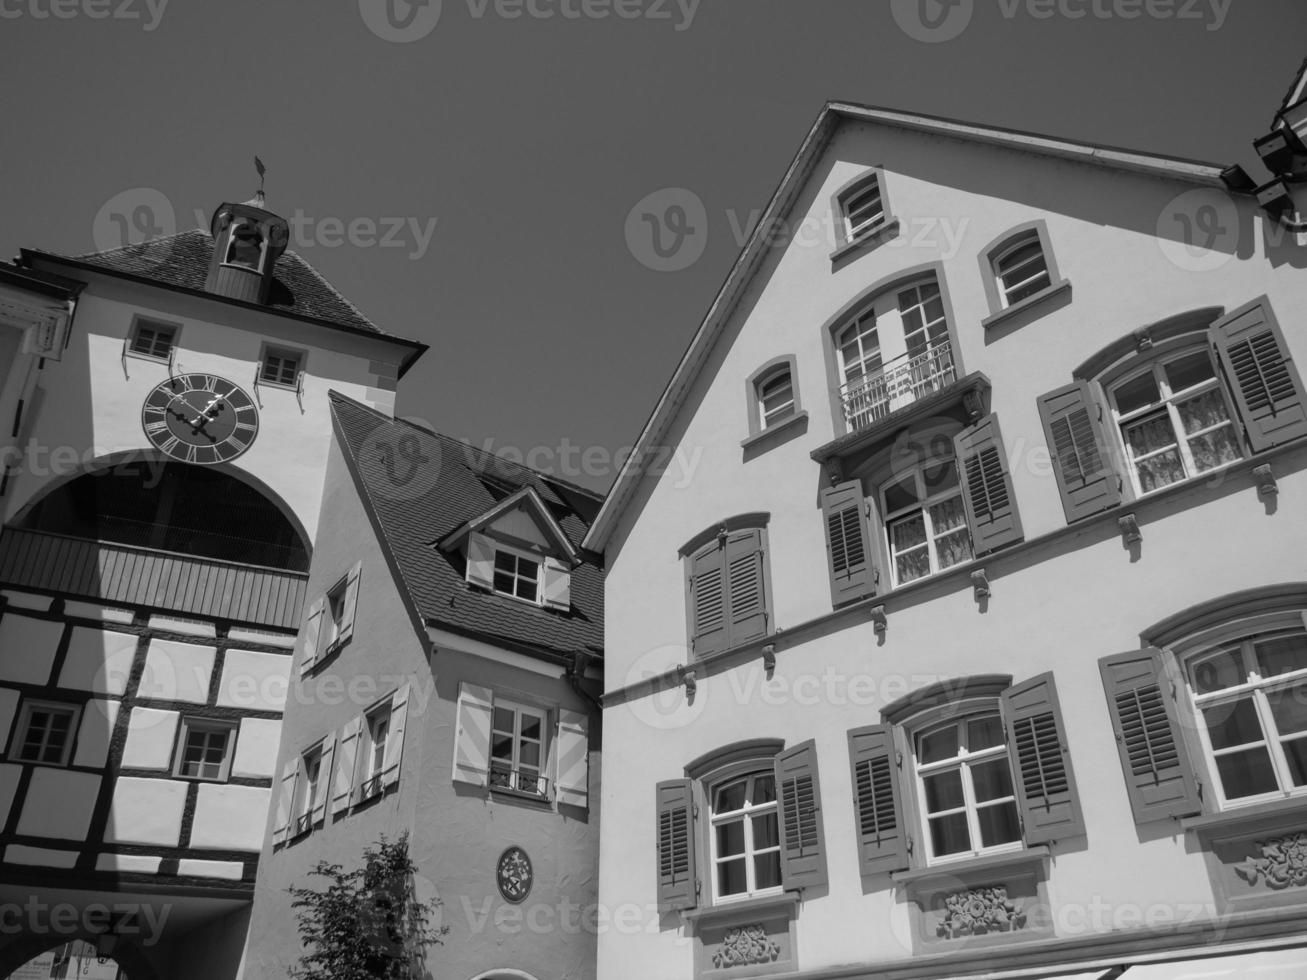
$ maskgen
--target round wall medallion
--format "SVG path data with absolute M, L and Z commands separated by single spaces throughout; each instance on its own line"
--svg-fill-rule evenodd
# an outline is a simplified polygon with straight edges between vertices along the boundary
M 189 463 L 214 464 L 233 459 L 248 449 L 258 432 L 258 412 L 252 400 L 238 385 L 213 375 L 196 373 L 173 377 L 155 387 L 146 400 L 142 412 L 142 426 L 149 441 L 169 456 Z
M 529 857 L 521 847 L 515 845 L 506 849 L 499 858 L 496 871 L 496 877 L 499 890 L 505 900 L 514 904 L 520 903 L 529 895 L 533 882 L 533 870 Z

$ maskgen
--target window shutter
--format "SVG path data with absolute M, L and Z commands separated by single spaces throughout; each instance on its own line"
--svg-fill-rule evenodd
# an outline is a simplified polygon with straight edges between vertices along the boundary
M 584 808 L 588 806 L 588 759 L 589 751 L 586 715 L 566 710 L 559 710 L 556 776 L 557 799 L 560 803 Z
M 992 413 L 974 425 L 958 433 L 954 440 L 964 491 L 963 495 L 975 552 L 979 556 L 1022 540 L 1023 535 L 997 417 Z
M 733 646 L 767 634 L 767 615 L 763 571 L 762 531 L 757 528 L 731 533 L 726 542 L 725 554 L 729 592 L 728 604 L 729 615 L 728 644 Z
M 490 539 L 478 533 L 473 532 L 468 536 L 467 581 L 471 584 L 493 591 L 494 583 L 494 563 L 495 549 Z
M 571 569 L 567 564 L 551 557 L 545 557 L 543 565 L 542 600 L 546 607 L 568 613 L 571 607 L 570 584 Z
M 828 880 L 826 864 L 815 742 L 811 740 L 779 753 L 774 763 L 780 813 L 782 882 L 785 890 L 798 890 L 825 885 Z
M 333 816 L 348 808 L 355 778 L 357 755 L 362 732 L 365 722 L 363 716 L 358 716 L 343 727 L 337 746 L 331 796 L 331 812 Z
M 325 597 L 319 597 L 309 609 L 302 628 L 303 644 L 303 654 L 300 666 L 300 677 L 305 676 L 312 668 L 317 661 L 319 639 L 325 603 Z
M 875 725 L 852 730 L 848 733 L 860 870 L 862 875 L 899 871 L 909 868 L 907 829 L 904 822 L 900 797 L 897 757 L 889 725 Z
M 358 598 L 361 573 L 361 561 L 354 564 L 348 575 L 342 609 L 342 617 L 338 639 L 339 644 L 344 644 L 350 640 L 353 632 Z
M 331 794 L 330 789 L 336 743 L 334 732 L 323 740 L 321 751 L 319 774 L 320 797 L 313 806 L 310 823 L 315 827 L 324 821 L 326 811 Z
M 486 787 L 488 780 L 493 696 L 489 688 L 460 683 L 457 708 L 453 780 Z
M 725 549 L 716 540 L 696 553 L 691 562 L 690 590 L 691 594 L 692 648 L 695 655 L 702 656 L 724 649 L 727 644 L 727 602 L 725 584 Z
M 1153 648 L 1135 650 L 1103 658 L 1099 662 L 1130 802 L 1137 824 L 1168 817 L 1179 817 L 1197 814 L 1202 810 L 1200 788 L 1182 736 L 1173 689 L 1164 675 L 1161 650 Z
M 832 602 L 837 607 L 849 602 L 875 595 L 877 575 L 873 562 L 873 548 L 865 498 L 860 481 L 850 481 L 821 491 L 821 503 L 826 535 Z
M 398 689 L 392 697 L 390 722 L 383 759 L 383 766 L 381 774 L 381 785 L 383 789 L 397 784 L 400 778 L 400 769 L 404 745 L 406 723 L 411 685 L 406 683 Z
M 1053 676 L 1051 671 L 1008 688 L 1002 695 L 1002 705 L 1018 805 L 1021 811 L 1025 842 L 1029 845 L 1082 836 L 1085 830 Z
M 272 839 L 274 846 L 285 842 L 291 822 L 291 813 L 296 785 L 300 771 L 300 756 L 297 754 L 284 765 L 278 791 Z
M 676 910 L 693 908 L 697 905 L 698 895 L 694 839 L 694 807 L 691 781 L 686 779 L 658 782 L 656 787 L 658 874 L 658 904 L 665 909 Z
M 1101 422 L 1101 408 L 1092 398 L 1088 385 L 1082 380 L 1044 395 L 1037 401 L 1068 524 L 1116 506 L 1121 500 L 1121 479 L 1112 467 L 1111 458 Z
M 1246 305 L 1213 323 L 1210 329 L 1211 342 L 1218 353 L 1253 451 L 1261 451 L 1307 434 L 1307 403 L 1302 382 L 1282 333 L 1267 302 L 1263 299 Z

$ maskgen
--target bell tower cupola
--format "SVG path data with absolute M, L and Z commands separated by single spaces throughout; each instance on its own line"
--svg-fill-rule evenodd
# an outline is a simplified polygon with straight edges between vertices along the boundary
M 224 203 L 216 209 L 211 224 L 214 248 L 205 287 L 211 293 L 247 302 L 266 304 L 270 295 L 275 262 L 285 249 L 288 242 L 289 232 L 287 220 L 267 210 L 263 183 L 264 167 L 256 156 L 256 165 L 260 178 L 260 188 L 252 199 L 240 204 Z

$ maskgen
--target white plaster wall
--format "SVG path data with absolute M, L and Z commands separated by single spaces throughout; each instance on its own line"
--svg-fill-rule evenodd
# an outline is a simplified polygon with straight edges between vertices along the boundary
M 242 878 L 245 866 L 240 862 L 211 861 L 192 859 L 181 859 L 179 863 L 178 873 L 183 876 L 193 876 L 237 880 Z
M 162 858 L 142 855 L 112 854 L 101 854 L 97 856 L 96 870 L 144 873 L 152 874 L 157 873 L 162 862 Z
M 79 727 L 74 762 L 77 766 L 100 767 L 104 765 L 113 731 L 121 704 L 117 700 L 91 699 L 84 707 Z
M 180 714 L 175 711 L 138 707 L 131 708 L 128 720 L 128 734 L 122 757 L 122 766 L 130 768 L 165 771 L 171 768 L 173 752 Z
M 153 638 L 149 643 L 144 670 L 138 690 L 139 697 L 173 701 L 182 701 L 202 704 L 207 702 L 216 651 L 213 647 Z
M 0 680 L 39 685 L 48 683 L 51 669 L 63 629 L 62 623 L 36 619 L 7 612 L 0 619 Z
M 282 724 L 281 720 L 246 718 L 241 720 L 231 772 L 232 776 L 238 778 L 270 778 L 274 776 Z
M 106 843 L 178 845 L 187 790 L 187 783 L 168 779 L 136 777 L 119 777 L 115 785 L 105 835 Z
M 122 695 L 125 691 L 138 643 L 138 637 L 134 634 L 77 626 L 72 629 L 67 653 L 58 681 L 61 687 L 101 694 Z
M 274 654 L 234 649 L 226 651 L 216 702 L 220 706 L 281 712 L 284 708 L 292 657 L 288 654 Z
M 32 768 L 31 778 L 17 829 L 20 835 L 80 841 L 85 840 L 102 777 L 96 773 L 84 773 L 42 766 Z
M 262 844 L 262 835 L 267 816 L 271 790 L 266 788 L 203 783 L 199 787 L 190 840 L 192 848 L 259 851 Z

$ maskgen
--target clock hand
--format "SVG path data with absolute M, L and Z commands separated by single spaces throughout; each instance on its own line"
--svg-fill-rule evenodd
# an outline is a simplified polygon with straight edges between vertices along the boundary
M 220 396 L 214 396 L 191 423 L 197 430 L 202 428 L 213 417 L 209 414 L 217 404 L 225 400 Z

